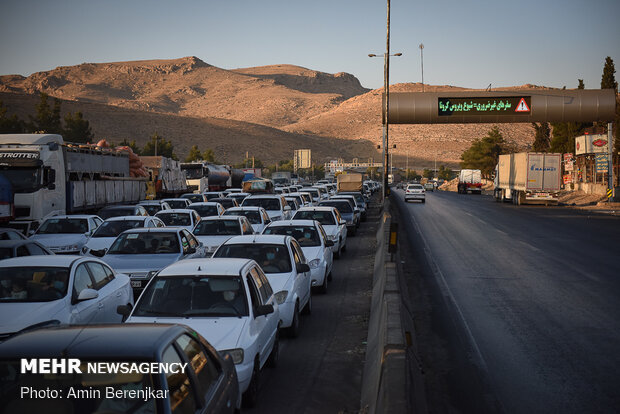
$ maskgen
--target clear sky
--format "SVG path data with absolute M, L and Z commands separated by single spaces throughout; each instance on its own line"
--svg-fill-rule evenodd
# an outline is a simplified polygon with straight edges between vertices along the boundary
M 0 0 L 0 75 L 32 73 L 75 64 L 150 59 L 170 59 L 193 55 L 212 65 L 226 69 L 278 64 L 293 64 L 328 73 L 347 72 L 356 76 L 366 88 L 380 88 L 383 84 L 383 59 L 367 58 L 368 53 L 383 54 L 386 47 L 386 0 L 203 0 L 199 1 L 117 0 Z M 599 88 L 605 57 L 613 58 L 617 70 L 616 79 L 620 79 L 620 0 L 391 0 L 391 53 L 402 52 L 403 56 L 390 59 L 390 84 L 421 81 L 420 43 L 424 44 L 424 82 L 430 84 L 479 88 L 521 85 L 527 83 L 555 87 L 576 88 L 579 79 L 584 79 L 586 88 Z

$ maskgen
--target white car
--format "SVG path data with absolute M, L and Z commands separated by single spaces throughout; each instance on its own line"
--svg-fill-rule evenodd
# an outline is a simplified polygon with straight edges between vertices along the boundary
M 177 227 L 165 227 L 161 228 L 138 228 L 125 231 L 119 235 L 101 259 L 117 271 L 127 274 L 131 279 L 131 285 L 134 289 L 136 298 L 146 285 L 147 281 L 161 269 L 179 260 L 205 257 L 206 253 L 205 249 L 194 236 L 188 230 Z
M 312 205 L 317 205 L 322 199 L 320 191 L 317 188 L 313 187 L 304 187 L 298 192 L 303 192 L 308 193 L 311 195 L 312 199 Z
M 299 315 L 302 310 L 306 313 L 310 313 L 312 304 L 311 293 L 311 284 L 310 269 L 302 250 L 296 240 L 289 236 L 271 235 L 250 235 L 246 236 L 236 236 L 223 243 L 212 257 L 247 258 L 255 260 L 266 274 L 271 286 L 275 292 L 275 297 L 280 309 L 281 328 L 288 328 L 290 336 L 294 337 L 299 334 Z
M 199 202 L 190 204 L 188 208 L 196 211 L 200 217 L 216 216 L 220 216 L 224 213 L 225 209 L 220 203 L 214 202 Z
M 335 259 L 339 259 L 341 252 L 346 251 L 347 233 L 346 222 L 341 216 L 337 209 L 333 207 L 324 206 L 322 207 L 305 207 L 298 210 L 293 217 L 294 220 L 306 219 L 307 220 L 316 220 L 322 225 L 328 237 L 334 244 L 332 247 Z
M 126 323 L 175 323 L 187 325 L 196 331 L 221 353 L 230 355 L 235 365 L 240 391 L 244 393 L 243 397 L 250 405 L 256 401 L 260 371 L 267 364 L 276 366 L 279 354 L 279 308 L 268 280 L 256 262 L 246 259 L 195 259 L 175 263 L 162 270 L 149 284 L 128 318 Z
M 149 215 L 154 216 L 158 212 L 162 210 L 168 210 L 172 208 L 168 203 L 162 200 L 142 200 L 137 204 L 145 208 Z
M 191 200 L 184 198 L 168 198 L 161 200 L 167 203 L 171 208 L 172 209 L 184 209 L 188 207 L 191 203 Z
M 259 234 L 263 232 L 264 227 L 270 223 L 271 221 L 268 214 L 264 208 L 260 207 L 236 207 L 226 210 L 223 214 L 224 216 L 235 215 L 241 216 L 245 216 L 253 227 L 255 233 Z
M 254 234 L 254 230 L 246 217 L 242 216 L 234 216 L 229 215 L 225 216 L 204 217 L 195 227 L 192 232 L 196 237 L 205 247 L 208 256 L 212 255 L 222 243 L 234 236 L 241 235 Z
M 273 194 L 257 194 L 255 195 L 250 195 L 243 200 L 242 207 L 247 207 L 251 206 L 256 207 L 263 207 L 266 211 L 272 221 L 283 220 L 289 220 L 292 216 L 290 207 L 285 200 L 283 195 Z
M 312 197 L 310 193 L 304 192 L 293 192 L 289 194 L 285 197 L 293 197 L 297 198 L 299 203 L 300 203 L 300 207 L 309 206 L 311 206 L 313 203 Z
M 30 238 L 42 244 L 56 254 L 80 254 L 82 247 L 87 243 L 88 239 L 103 222 L 101 218 L 95 215 L 64 215 L 49 218 L 42 223 L 34 234 Z
M 121 323 L 122 317 L 116 312 L 119 305 L 133 305 L 134 299 L 128 275 L 117 273 L 106 264 L 96 258 L 71 255 L 52 255 L 50 256 L 33 256 L 13 258 L 0 261 L 0 339 L 28 328 L 64 324 Z
M 164 222 L 166 226 L 171 227 L 179 227 L 187 229 L 188 231 L 192 231 L 193 229 L 200 220 L 200 216 L 195 210 L 187 208 L 182 209 L 172 209 L 158 212 L 155 216 Z
M 315 220 L 293 220 L 289 221 L 284 221 L 274 222 L 267 226 L 262 234 L 269 234 L 288 235 L 295 238 L 299 244 L 308 262 L 311 272 L 311 283 L 313 287 L 318 287 L 322 293 L 327 293 L 328 287 L 328 280 L 332 279 L 333 257 L 333 252 L 331 248 L 334 244 L 327 236 L 321 224 Z
M 234 192 L 236 193 L 231 193 L 227 195 L 227 198 L 235 199 L 238 203 L 240 205 L 241 205 L 244 199 L 250 195 L 249 193 L 241 192 Z
M 320 198 L 321 200 L 325 200 L 329 198 L 330 194 L 330 191 L 326 185 L 320 184 L 316 184 L 311 187 L 313 187 L 318 189 L 320 193 Z
M 406 203 L 410 200 L 420 200 L 423 204 L 425 201 L 425 191 L 424 187 L 420 184 L 408 184 L 406 189 L 404 199 Z
M 158 218 L 151 216 L 122 216 L 118 217 L 113 217 L 106 220 L 98 227 L 81 250 L 81 255 L 87 255 L 101 257 L 110 246 L 119 234 L 126 230 L 143 227 L 165 227 L 165 223 Z

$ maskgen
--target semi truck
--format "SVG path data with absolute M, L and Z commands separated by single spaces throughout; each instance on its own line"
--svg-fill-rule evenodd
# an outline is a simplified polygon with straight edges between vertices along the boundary
M 151 181 L 154 185 L 154 193 L 155 198 L 160 198 L 175 197 L 187 192 L 188 190 L 185 173 L 181 168 L 181 162 L 164 156 L 139 156 L 145 169 L 150 173 Z
M 271 178 L 272 181 L 275 186 L 290 186 L 292 183 L 292 176 L 291 172 L 273 172 Z
M 363 188 L 363 175 L 359 173 L 342 173 L 336 176 L 337 184 L 337 192 L 362 192 Z
M 462 169 L 459 174 L 457 188 L 458 193 L 467 194 L 467 192 L 471 192 L 473 194 L 481 194 L 482 190 L 481 174 L 481 170 L 477 169 Z
M 75 145 L 64 142 L 62 136 L 55 134 L 0 134 L 0 173 L 11 182 L 13 193 L 13 215 L 9 225 L 20 230 L 27 234 L 36 229 L 41 222 L 50 216 L 94 211 L 106 205 L 122 203 L 133 203 L 145 198 L 147 177 L 130 177 L 129 158 L 127 153 L 85 145 Z
M 527 204 L 557 204 L 559 192 L 561 187 L 561 153 L 516 153 L 500 155 L 495 169 L 494 194 L 496 201 L 511 201 L 516 205 Z
M 186 173 L 187 186 L 189 191 L 197 191 L 201 193 L 209 191 L 221 191 L 230 188 L 241 188 L 245 174 L 242 169 L 236 169 L 226 165 L 219 165 L 207 162 L 199 162 L 185 163 L 181 164 L 181 169 Z

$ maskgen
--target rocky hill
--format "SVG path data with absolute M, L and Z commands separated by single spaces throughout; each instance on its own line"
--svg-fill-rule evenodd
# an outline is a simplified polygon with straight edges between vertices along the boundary
M 365 90 L 354 76 L 346 73 L 329 74 L 291 65 L 277 65 L 229 70 L 213 67 L 194 56 L 179 59 L 104 63 L 87 63 L 59 68 L 25 77 L 17 75 L 0 76 L 0 98 L 9 109 L 24 119 L 33 112 L 40 91 L 63 100 L 63 112 L 80 110 L 91 123 L 95 134 L 112 140 L 135 139 L 140 145 L 155 131 L 173 141 L 179 156 L 184 157 L 192 144 L 202 149 L 213 148 L 217 156 L 230 162 L 237 162 L 248 152 L 266 162 L 292 158 L 293 149 L 308 148 L 313 149 L 313 160 L 319 163 L 335 158 L 381 158 L 377 145 L 381 144 L 381 90 Z M 425 168 L 435 162 L 456 166 L 462 153 L 474 139 L 484 136 L 493 125 L 485 124 L 450 125 L 394 125 L 390 127 L 390 143 L 398 145 L 394 152 L 394 165 L 404 167 L 408 155 L 410 168 Z M 523 148 L 533 141 L 533 128 L 528 124 L 503 124 L 498 126 L 506 139 Z M 391 86 L 391 91 L 421 91 L 421 84 L 399 84 Z M 465 90 L 457 87 L 425 85 L 425 91 Z M 508 89 L 532 89 L 532 84 Z

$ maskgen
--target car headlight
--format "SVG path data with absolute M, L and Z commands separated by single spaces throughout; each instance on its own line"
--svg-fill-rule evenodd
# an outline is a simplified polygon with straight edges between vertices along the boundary
M 328 235 L 328 239 L 334 242 L 336 242 L 337 241 L 339 236 L 337 235 Z
M 310 268 L 315 269 L 313 268 L 318 268 L 320 264 L 320 259 L 315 259 L 313 260 L 312 260 L 308 263 Z
M 280 291 L 275 294 L 275 298 L 276 302 L 280 305 L 285 302 L 286 299 L 288 295 L 288 291 L 284 290 L 285 291 Z
M 234 363 L 235 364 L 239 364 L 243 362 L 244 356 L 244 351 L 241 347 L 236 349 L 232 349 L 224 350 L 220 351 L 221 354 L 226 355 L 226 354 L 230 355 Z

